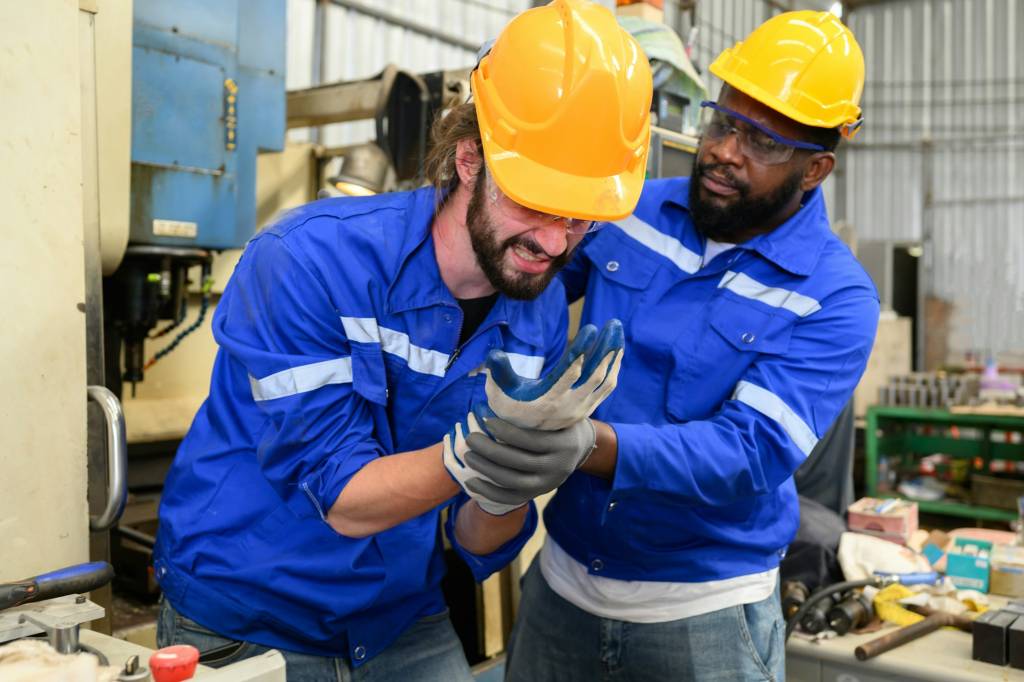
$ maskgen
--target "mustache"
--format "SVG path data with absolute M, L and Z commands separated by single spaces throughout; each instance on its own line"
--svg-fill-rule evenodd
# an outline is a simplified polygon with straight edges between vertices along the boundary
M 557 254 L 553 255 L 548 253 L 533 239 L 525 235 L 517 235 L 506 240 L 503 245 L 503 250 L 517 245 L 540 257 L 555 260 L 562 258 L 566 255 L 568 248 L 561 254 Z
M 730 169 L 725 164 L 705 163 L 699 162 L 695 164 L 696 175 L 699 177 L 707 174 L 712 173 L 714 177 L 744 193 L 749 192 L 749 185 L 738 180 Z

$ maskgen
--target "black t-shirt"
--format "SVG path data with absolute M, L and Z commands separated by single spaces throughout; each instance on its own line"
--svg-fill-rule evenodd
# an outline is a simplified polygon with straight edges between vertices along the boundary
M 463 321 L 457 347 L 461 347 L 472 335 L 483 322 L 496 301 L 498 294 L 495 293 L 484 297 L 468 299 L 456 299 L 463 313 Z

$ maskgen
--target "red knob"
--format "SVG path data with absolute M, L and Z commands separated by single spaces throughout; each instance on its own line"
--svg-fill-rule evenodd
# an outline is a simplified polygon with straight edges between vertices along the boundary
M 163 648 L 152 654 L 149 660 L 149 666 L 155 682 L 179 682 L 191 679 L 195 672 L 199 657 L 199 649 L 190 645 L 176 645 Z

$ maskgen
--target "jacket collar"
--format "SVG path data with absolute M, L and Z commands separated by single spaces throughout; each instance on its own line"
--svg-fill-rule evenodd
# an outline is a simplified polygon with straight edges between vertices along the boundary
M 806 194 L 798 211 L 781 225 L 771 232 L 760 235 L 748 241 L 744 246 L 757 252 L 781 268 L 797 275 L 804 276 L 810 275 L 818 261 L 828 237 L 831 233 L 823 193 L 820 187 Z
M 440 305 L 457 308 L 458 303 L 443 281 L 436 258 L 431 228 L 436 209 L 434 189 L 428 187 L 411 192 L 408 207 L 405 213 L 404 241 L 402 245 L 395 274 L 387 293 L 387 313 L 394 314 Z M 521 342 L 542 347 L 544 339 L 541 311 L 542 305 L 535 301 L 522 301 L 511 299 L 501 294 L 480 329 L 503 323 Z
M 796 213 L 771 232 L 758 236 L 738 246 L 755 251 L 779 267 L 796 275 L 807 276 L 813 271 L 831 231 L 822 191 L 820 187 L 804 195 L 801 206 Z M 689 178 L 665 200 L 689 211 Z M 691 229 L 695 231 L 692 221 L 688 221 Z

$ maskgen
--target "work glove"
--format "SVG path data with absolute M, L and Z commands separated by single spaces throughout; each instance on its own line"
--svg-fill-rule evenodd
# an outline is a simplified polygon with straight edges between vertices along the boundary
M 562 430 L 591 415 L 616 386 L 624 345 L 624 335 L 621 323 L 616 318 L 607 322 L 599 334 L 593 325 L 584 325 L 556 365 L 541 379 L 524 379 L 513 370 L 507 354 L 500 350 L 492 350 L 485 363 L 486 382 L 485 387 L 489 408 L 499 417 L 518 426 L 530 429 Z
M 522 428 L 498 417 L 484 417 L 484 429 L 473 431 L 464 440 L 469 449 L 462 451 L 462 460 L 475 474 L 467 480 L 464 486 L 485 510 L 489 511 L 481 500 L 485 500 L 488 505 L 503 505 L 513 508 L 520 506 L 537 496 L 555 489 L 569 477 L 594 449 L 596 444 L 596 431 L 592 422 L 586 417 L 558 430 L 543 430 Z
M 493 414 L 482 403 L 474 406 L 473 410 L 461 421 L 455 424 L 444 438 L 443 445 L 443 462 L 449 474 L 471 498 L 475 500 L 484 511 L 494 515 L 503 515 L 525 504 L 530 498 L 526 498 L 516 502 L 510 503 L 496 501 L 474 491 L 472 484 L 476 482 L 485 483 L 493 487 L 495 482 L 488 480 L 485 475 L 468 466 L 465 459 L 470 450 L 466 439 L 473 434 L 486 434 L 482 425 L 485 419 Z

